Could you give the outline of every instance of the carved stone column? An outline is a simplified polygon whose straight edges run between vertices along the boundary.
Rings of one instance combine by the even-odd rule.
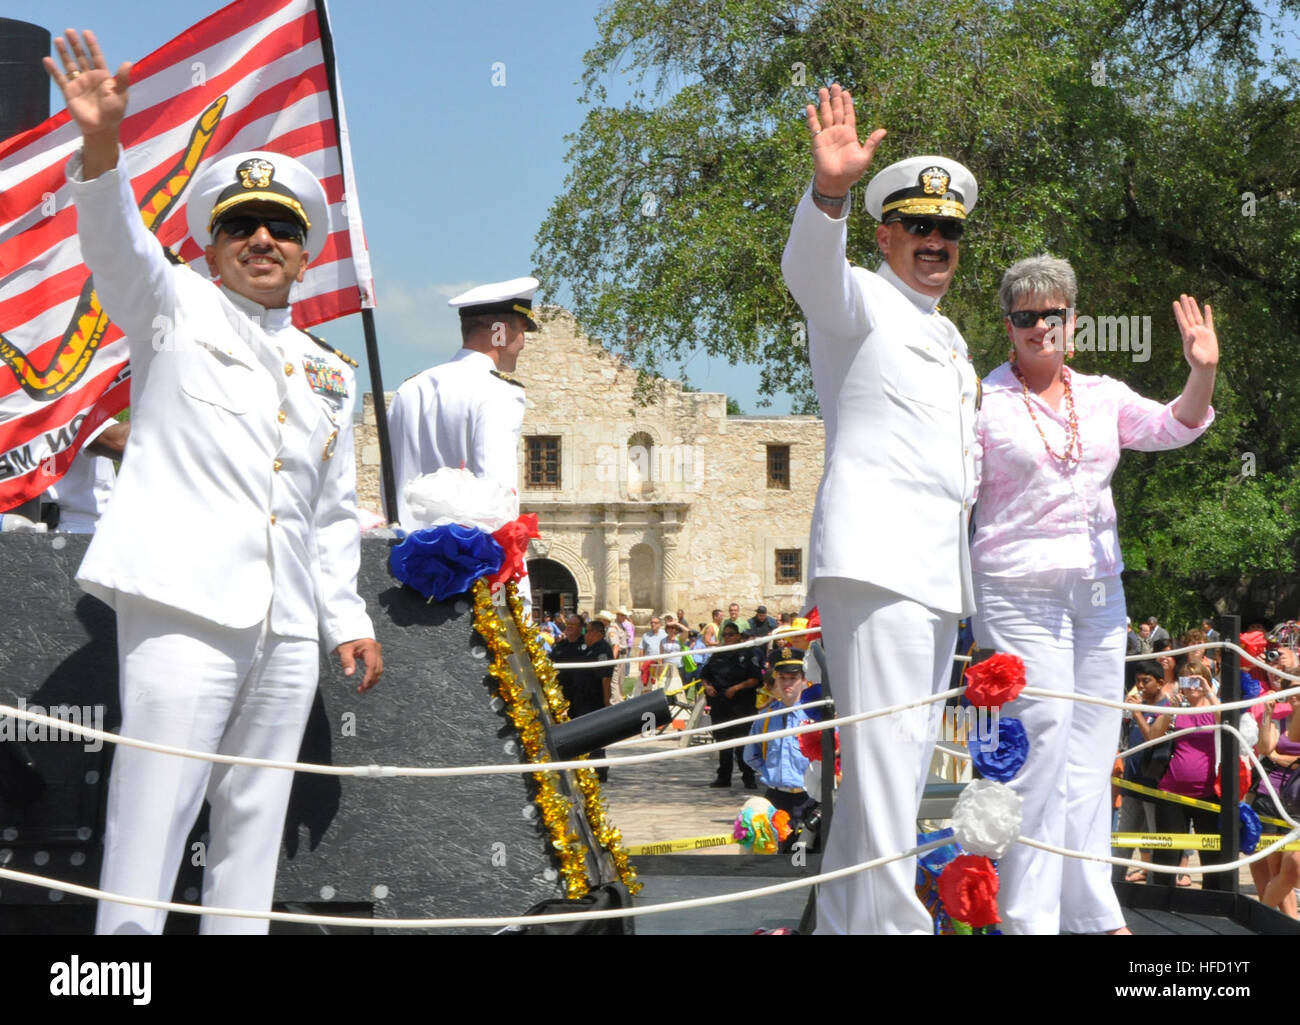
[[[617,523],[607,521],[603,525],[604,559],[604,585],[601,606],[612,612],[619,606],[620,582],[620,559]]]
[[[678,564],[678,535],[681,524],[674,521],[667,521],[662,524],[662,565],[660,609],[665,612],[674,612],[679,605],[680,597],[679,593],[680,587]]]

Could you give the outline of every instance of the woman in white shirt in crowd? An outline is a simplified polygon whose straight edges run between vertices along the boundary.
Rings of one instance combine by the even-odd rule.
[[[971,553],[976,595],[975,638],[980,647],[1017,654],[1025,661],[1028,686],[1122,700],[1125,646],[1125,602],[1120,575],[1122,568],[1110,482],[1122,448],[1150,451],[1178,448],[1198,438],[1213,420],[1212,395],[1219,352],[1211,311],[1185,294],[1172,306],[1190,371],[1183,393],[1167,405],[1143,398],[1112,377],[1073,374],[1066,364],[1073,347],[1077,282],[1069,263],[1046,255],[1016,262],[1005,274],[999,294],[1012,349],[1009,360],[984,379],[978,430],[982,462]],[[1103,855],[1109,854],[1111,817],[1109,779],[1121,725],[1121,710],[1064,700],[1022,698],[1004,707],[1001,714],[1021,719],[1031,744],[1027,763],[1010,785],[1023,800],[1022,834],[1044,842]],[[1001,913],[1005,932],[1030,934],[1127,932],[1106,864],[1064,858],[1015,843],[999,863]]]

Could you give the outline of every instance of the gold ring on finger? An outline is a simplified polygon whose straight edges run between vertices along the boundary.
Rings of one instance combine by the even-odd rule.
[[[81,72],[77,70],[72,70],[67,73],[66,77],[69,81],[74,80]]]

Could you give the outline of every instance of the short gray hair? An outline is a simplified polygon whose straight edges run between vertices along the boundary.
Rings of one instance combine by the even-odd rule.
[[[1047,297],[1059,295],[1065,299],[1067,307],[1074,308],[1077,296],[1077,279],[1074,271],[1068,261],[1047,254],[1043,254],[1017,261],[1005,271],[999,290],[999,298],[1004,315],[1009,314],[1017,301],[1032,295]]]

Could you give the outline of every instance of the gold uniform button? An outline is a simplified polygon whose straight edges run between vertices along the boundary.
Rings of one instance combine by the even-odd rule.
[[[286,422],[287,416],[284,410],[280,410],[277,415],[278,422],[282,424]]]
[[[276,473],[280,472],[282,468],[282,462],[278,459],[273,462],[273,468]]]
[[[286,362],[284,365],[284,371],[287,377],[292,375],[294,371],[294,366],[292,362]]]
[[[275,514],[271,514],[270,521],[271,525],[275,525],[277,521]]]

